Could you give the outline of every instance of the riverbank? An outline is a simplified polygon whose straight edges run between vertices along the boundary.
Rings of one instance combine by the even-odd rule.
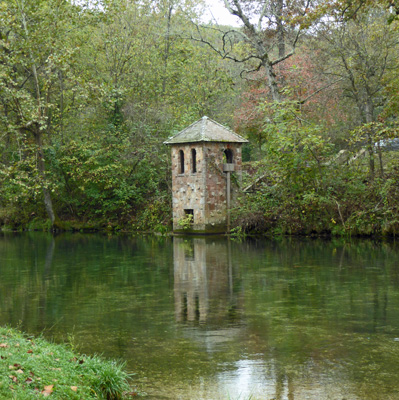
[[[350,163],[340,163],[335,159],[329,163],[316,163],[304,158],[295,168],[289,160],[282,160],[271,157],[259,162],[248,162],[244,164],[242,180],[231,213],[231,224],[233,233],[237,236],[246,235],[274,236],[365,237],[393,237],[399,235],[399,210],[397,203],[399,192],[399,166],[395,152],[385,152],[384,157],[384,168],[370,173],[367,158],[360,158]],[[47,231],[123,233],[134,234],[149,232],[165,235],[172,231],[172,221],[171,194],[164,187],[159,197],[148,197],[146,206],[134,207],[132,203],[121,211],[116,212],[113,208],[105,207],[100,201],[94,202],[88,209],[85,204],[77,202],[73,213],[68,207],[62,206],[61,196],[56,210],[58,215],[57,222],[52,225],[39,198],[32,199],[25,204],[17,204],[14,200],[2,202],[0,192],[0,231]],[[116,206],[113,201],[108,204]]]
[[[232,210],[232,231],[236,236],[247,235],[273,236],[366,237],[396,237],[399,233],[399,209],[397,205],[399,182],[399,166],[392,161],[386,165],[383,176],[375,176],[372,180],[363,166],[356,170],[353,165],[318,170],[310,171],[306,168],[301,179],[275,172],[264,174],[265,170],[270,171],[269,165],[251,163],[251,170],[244,173],[242,185],[243,190],[239,195]],[[168,202],[154,204],[149,200],[150,204],[146,210],[137,210],[134,214],[121,216],[117,214],[101,216],[88,213],[80,218],[61,213],[58,227],[52,226],[43,209],[19,208],[19,212],[7,207],[0,209],[0,231],[48,231],[121,233],[134,234],[149,232],[165,235],[172,231],[172,210]],[[256,186],[250,184],[259,175]]]
[[[103,399],[118,400],[130,398],[138,394],[133,392],[129,384],[129,376],[125,370],[123,364],[113,361],[104,360],[97,356],[79,355],[67,346],[51,343],[40,337],[34,338],[9,327],[0,327],[0,398],[24,400],[35,398],[40,394],[46,397],[51,395],[51,399]]]

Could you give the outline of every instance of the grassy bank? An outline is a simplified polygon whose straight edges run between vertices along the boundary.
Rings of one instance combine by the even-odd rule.
[[[52,399],[104,399],[111,400],[131,398],[136,395],[131,389],[128,382],[129,377],[122,364],[112,361],[108,361],[96,356],[90,356],[78,355],[65,345],[53,344],[41,338],[33,338],[8,327],[0,327],[0,399],[16,399],[20,400],[35,399],[48,396]]]

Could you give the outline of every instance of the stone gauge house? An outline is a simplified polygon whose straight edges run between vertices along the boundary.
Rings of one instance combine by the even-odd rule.
[[[242,160],[241,155],[241,147],[247,140],[218,123],[205,116],[199,120],[167,140],[163,143],[171,146],[172,164],[173,227],[174,232],[209,233],[224,233],[230,230],[230,216],[229,209],[240,180]]]

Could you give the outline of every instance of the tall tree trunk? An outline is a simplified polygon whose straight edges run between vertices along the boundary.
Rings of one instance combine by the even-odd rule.
[[[276,76],[274,72],[274,68],[272,64],[268,58],[267,58],[262,61],[262,64],[266,72],[268,83],[268,84],[273,101],[277,101],[278,102],[282,101],[282,97],[280,92],[278,88],[277,80]]]
[[[34,133],[35,138],[37,157],[38,161],[37,162],[38,169],[41,180],[42,189],[45,208],[48,216],[51,222],[52,226],[55,226],[56,218],[53,207],[52,201],[49,190],[46,185],[46,172],[44,159],[44,155],[42,141],[42,135],[39,128],[35,134]]]
[[[277,33],[277,41],[279,58],[283,58],[286,52],[285,35],[283,21],[283,14],[284,0],[276,0],[276,11]],[[284,70],[284,63],[279,63],[279,70],[280,82],[283,87],[285,85]]]
[[[377,151],[378,153],[380,168],[380,174],[382,178],[384,175],[383,159],[382,155],[382,151],[380,143],[380,141],[378,141]]]
[[[371,133],[369,136],[367,147],[367,148],[369,155],[369,169],[370,177],[373,181],[375,177],[375,166],[374,147]]]
[[[277,37],[279,54],[279,58],[281,58],[285,56],[285,35],[283,23],[283,9],[284,3],[283,5],[284,0],[277,0],[276,21],[277,19]]]
[[[63,122],[64,114],[64,83],[63,72],[60,70],[58,73],[60,88],[60,97],[59,110],[60,115],[59,117],[60,119],[59,130],[60,128],[61,142],[63,146],[65,144],[64,139],[64,126]]]
[[[369,154],[369,162],[370,178],[373,180],[375,176],[375,161],[373,133],[370,129],[370,132],[368,132],[368,146],[367,146]],[[373,122],[374,120],[374,106],[370,98],[371,97],[368,97],[365,103],[365,108],[364,110],[366,123],[368,124]]]
[[[278,64],[281,60],[273,63],[270,59],[268,49],[265,45],[263,35],[260,29],[262,19],[264,15],[264,11],[263,9],[258,24],[258,30],[256,27],[244,13],[239,3],[239,0],[232,0],[235,9],[229,4],[228,0],[224,0],[225,6],[230,13],[238,17],[243,23],[245,27],[249,31],[250,35],[246,37],[251,36],[251,42],[255,49],[259,60],[260,60],[261,65],[265,70],[269,87],[273,101],[280,102],[282,101],[282,96],[278,88],[278,84],[276,75],[274,71],[274,65]],[[284,46],[284,53],[285,51],[285,44]],[[282,1],[284,0],[277,0]]]
[[[171,25],[171,21],[173,9],[173,3],[169,3],[168,5],[166,17],[167,19],[167,26],[165,38],[164,56],[163,54],[164,62],[164,75],[162,81],[162,95],[165,95],[167,82],[167,72],[168,62],[170,50],[170,41]]]
[[[42,132],[40,122],[36,122],[36,126],[34,130],[34,136],[37,149],[38,163],[38,170],[41,182],[44,198],[44,203],[46,211],[53,227],[59,225],[53,207],[51,196],[46,184],[45,168],[43,147],[42,138]],[[30,50],[29,53],[31,64],[31,70],[34,83],[34,88],[37,105],[37,117],[38,121],[42,121],[44,117],[45,113],[44,107],[42,105],[41,93],[38,74],[34,57]],[[20,12],[22,25],[26,36],[29,37],[29,33],[25,11],[24,6],[25,5],[24,0],[20,0],[20,2],[17,2]]]

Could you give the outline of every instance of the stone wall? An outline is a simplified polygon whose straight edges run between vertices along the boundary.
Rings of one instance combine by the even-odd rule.
[[[229,148],[233,153],[233,161],[236,170],[233,174],[237,178],[232,180],[232,199],[234,199],[234,192],[237,186],[233,183],[241,178],[241,144],[231,143],[200,142],[188,144],[177,144],[172,146],[172,185],[173,207],[173,225],[174,231],[183,230],[178,221],[185,217],[188,210],[192,210],[194,217],[193,231],[208,233],[226,232],[226,175],[223,171],[224,151]],[[192,172],[192,149],[196,149],[196,172]],[[180,151],[184,151],[184,174],[180,170]]]
[[[172,154],[172,183],[173,217],[173,228],[175,231],[183,229],[177,222],[186,216],[185,210],[193,210],[194,216],[194,228],[200,230],[205,230],[205,216],[204,212],[205,206],[205,163],[203,150],[201,144],[189,144],[173,145],[171,150]],[[191,150],[196,149],[197,171],[193,173],[191,167]],[[181,149],[184,153],[184,163],[185,169],[184,174],[180,173],[180,161],[179,152]]]

